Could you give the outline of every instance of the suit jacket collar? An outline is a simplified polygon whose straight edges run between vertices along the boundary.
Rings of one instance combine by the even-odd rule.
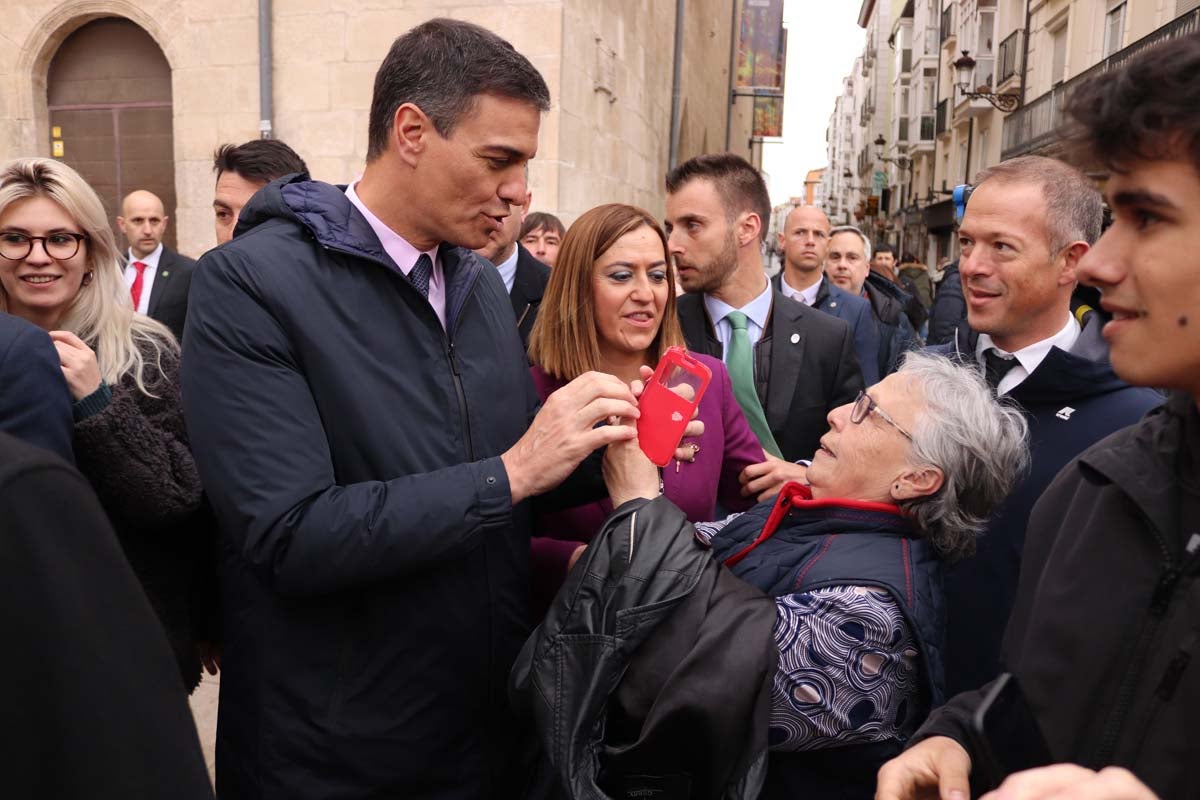
[[[159,259],[147,307],[147,316],[153,317],[157,312],[163,297],[169,287],[170,281],[175,272],[175,255],[174,251],[162,244],[162,249]]]
[[[510,301],[519,326],[531,307],[540,304],[543,298],[548,276],[548,268],[534,257],[528,250],[518,243],[517,248],[517,265],[512,289],[510,293]]]
[[[678,302],[679,317],[685,340],[691,350],[719,359],[723,359],[723,349],[715,333],[715,329],[707,314],[702,293],[690,293],[682,296]]]
[[[772,430],[781,430],[786,426],[791,408],[793,395],[800,380],[806,344],[806,335],[802,321],[807,314],[824,312],[814,311],[802,303],[791,299],[776,291],[773,298],[771,321],[772,334],[771,338],[770,369],[765,407],[767,421]]]

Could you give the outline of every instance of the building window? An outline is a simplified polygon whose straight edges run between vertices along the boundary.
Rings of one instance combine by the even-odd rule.
[[[1067,27],[1065,24],[1050,33],[1052,46],[1052,51],[1050,81],[1052,87],[1064,81],[1065,75],[1067,48]]]
[[[1125,18],[1127,3],[1121,2],[1115,4],[1109,2],[1110,9],[1106,14],[1105,21],[1104,50],[1103,54],[1106,59],[1121,48],[1124,36]]]

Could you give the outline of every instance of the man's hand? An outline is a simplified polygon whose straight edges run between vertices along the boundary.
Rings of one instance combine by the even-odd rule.
[[[93,393],[100,387],[101,379],[95,352],[77,336],[69,331],[57,330],[49,333],[58,352],[65,379],[74,400],[78,401]]]
[[[597,423],[612,418],[636,419],[638,412],[633,394],[627,385],[614,376],[590,371],[582,375],[549,396],[527,431],[516,444],[500,457],[508,475],[513,504],[556,487],[592,452],[598,448],[636,437],[636,430],[630,425],[604,425],[597,427]]]
[[[998,789],[984,796],[983,800],[1158,800],[1156,795],[1127,770],[1121,768],[1109,767],[1097,772],[1072,764],[1059,764],[1052,766],[1029,770],[1009,776]]]
[[[652,499],[659,496],[660,475],[657,468],[646,456],[641,449],[639,442],[635,439],[613,443],[607,448],[603,461],[603,473],[614,509],[630,500],[637,498]]]
[[[739,480],[742,485],[741,493],[743,497],[754,497],[760,502],[776,496],[784,484],[790,481],[806,482],[807,467],[780,459],[764,452],[765,461],[748,466],[739,474]]]
[[[971,763],[968,753],[959,743],[949,737],[935,736],[921,742],[882,766],[878,774],[875,800],[969,800],[970,794],[969,778]]]

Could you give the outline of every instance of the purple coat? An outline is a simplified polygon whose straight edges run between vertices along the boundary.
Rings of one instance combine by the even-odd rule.
[[[720,359],[692,352],[692,356],[704,363],[712,372],[712,379],[700,403],[697,417],[705,423],[705,433],[695,442],[702,446],[692,463],[671,461],[663,471],[664,495],[683,511],[690,522],[710,521],[714,518],[717,501],[727,511],[743,511],[754,504],[754,498],[742,498],[738,476],[745,467],[764,461],[763,451],[734,396],[728,372]],[[532,554],[535,611],[546,609],[565,579],[570,556],[579,545],[589,543],[612,511],[611,502],[607,499],[564,510],[539,514],[533,527]],[[565,384],[535,365],[530,369],[541,401]]]

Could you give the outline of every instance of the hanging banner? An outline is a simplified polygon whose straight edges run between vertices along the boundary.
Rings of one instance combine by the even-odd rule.
[[[744,0],[741,16],[734,84],[738,88],[771,89],[782,93],[784,79],[785,41],[783,26],[783,0]]]
[[[755,96],[753,110],[753,128],[752,137],[781,137],[783,125],[783,95],[773,95],[771,96]]]

